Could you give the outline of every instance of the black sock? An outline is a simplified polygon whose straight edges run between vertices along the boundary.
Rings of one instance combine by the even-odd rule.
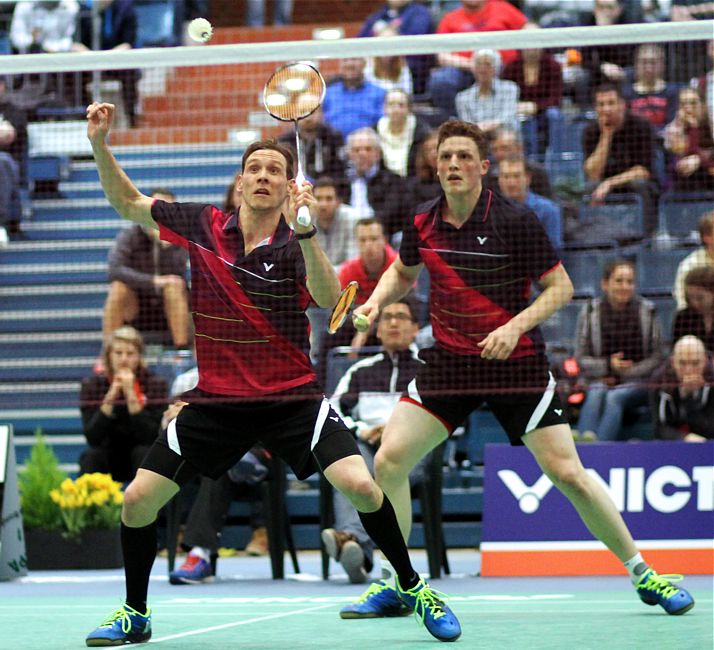
[[[419,577],[411,563],[407,547],[403,539],[393,507],[385,494],[382,506],[377,511],[370,513],[358,512],[359,516],[366,531],[391,563],[398,577],[400,586],[405,590],[411,589],[418,583]]]
[[[138,528],[133,528],[121,523],[121,540],[125,570],[126,590],[126,605],[143,614],[147,611],[147,598],[150,573],[156,555],[157,543],[156,521],[147,526]]]

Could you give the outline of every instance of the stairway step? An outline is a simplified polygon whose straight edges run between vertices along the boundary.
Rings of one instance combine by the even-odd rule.
[[[194,127],[223,125],[230,129],[239,125],[248,123],[248,116],[253,107],[247,107],[240,109],[173,110],[167,113],[163,112],[145,113],[142,117],[142,127],[162,127],[189,126]]]
[[[128,222],[115,214],[111,217],[106,219],[63,220],[23,222],[23,230],[31,241],[60,240],[73,240],[80,238],[85,241],[100,239],[115,238],[119,231],[127,226]]]
[[[66,327],[76,330],[95,331],[101,328],[101,324],[103,312],[102,308],[79,308],[51,309],[37,309],[3,310],[0,320],[0,332],[8,333],[17,332],[42,332],[55,331],[60,327]]]
[[[96,358],[101,351],[102,337],[100,329],[91,332],[65,331],[58,331],[38,333],[20,333],[16,332],[4,334],[0,333],[0,360],[14,360],[9,366],[15,367],[19,364],[18,359],[27,358],[45,360],[55,358]]]
[[[106,261],[101,262],[81,263],[76,264],[71,262],[66,263],[37,265],[33,264],[0,264],[0,284],[7,286],[20,286],[44,284],[91,283],[106,282],[108,269]]]

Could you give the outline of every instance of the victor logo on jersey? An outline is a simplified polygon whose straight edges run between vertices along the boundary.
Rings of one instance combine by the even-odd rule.
[[[274,267],[274,263],[269,264],[265,262],[263,262],[264,268],[265,266],[265,271],[268,272]]]
[[[486,237],[477,236],[477,239],[480,245],[483,246],[486,242],[488,238],[488,237],[484,236]]]

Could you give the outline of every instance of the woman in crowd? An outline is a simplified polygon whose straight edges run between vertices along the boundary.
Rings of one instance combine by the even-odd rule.
[[[590,301],[583,308],[577,321],[576,355],[583,377],[589,384],[577,427],[583,438],[614,442],[620,436],[624,415],[648,404],[648,390],[640,382],[651,375],[664,358],[660,323],[653,303],[635,295],[636,282],[634,265],[630,260],[618,259],[606,264],[601,282],[603,296]]]
[[[437,197],[441,191],[441,186],[436,172],[437,160],[437,131],[433,130],[427,134],[417,148],[414,161],[414,172],[407,180],[407,191],[410,202],[410,214],[412,214],[418,205]]]
[[[701,340],[710,354],[714,353],[714,267],[707,265],[695,267],[688,272],[684,281],[687,307],[677,312],[673,326],[673,340],[677,340],[686,335],[693,335]]]

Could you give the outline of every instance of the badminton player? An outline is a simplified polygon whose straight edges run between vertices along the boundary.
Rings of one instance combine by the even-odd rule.
[[[410,532],[411,508],[408,475],[418,460],[439,444],[480,404],[487,403],[514,445],[526,445],[549,478],[572,503],[591,532],[622,561],[640,598],[649,605],[659,604],[670,614],[683,614],[695,605],[690,594],[650,568],[638,551],[623,520],[606,491],[582,468],[544,351],[544,343],[537,326],[571,299],[574,287],[534,213],[481,186],[488,168],[486,135],[475,125],[455,119],[443,123],[438,132],[437,173],[442,190],[440,197],[421,206],[405,227],[399,255],[382,277],[367,302],[354,311],[374,322],[380,310],[408,292],[424,265],[431,275],[430,313],[436,345],[421,354],[425,362],[395,408],[385,428],[375,460],[376,479],[395,508],[405,540]],[[376,617],[399,602],[392,586],[376,582],[358,601],[342,610],[343,618]],[[529,306],[528,292],[533,279],[544,289]]]
[[[308,321],[304,311],[311,304],[331,309],[339,294],[339,283],[331,264],[317,242],[314,226],[299,226],[296,217],[299,206],[316,207],[310,184],[299,187],[292,181],[293,161],[290,151],[272,141],[260,141],[246,148],[237,182],[242,199],[240,210],[226,214],[209,205],[163,202],[141,194],[118,164],[106,143],[116,108],[112,104],[94,103],[87,108],[88,132],[103,189],[111,205],[125,218],[159,230],[161,238],[189,250],[191,269],[191,298],[199,376],[198,388],[183,398],[189,403],[152,447],[125,494],[121,530],[126,582],[126,602],[86,637],[87,646],[106,646],[145,642],[151,637],[151,612],[147,605],[149,575],[156,552],[156,519],[159,509],[176,494],[181,486],[199,474],[215,478],[224,473],[257,442],[286,461],[301,479],[319,470],[356,507],[366,530],[395,566],[402,600],[418,613],[433,636],[450,641],[460,636],[460,625],[450,610],[414,571],[391,504],[373,480],[349,430],[322,394],[308,357]],[[287,200],[287,217],[281,212]]]

